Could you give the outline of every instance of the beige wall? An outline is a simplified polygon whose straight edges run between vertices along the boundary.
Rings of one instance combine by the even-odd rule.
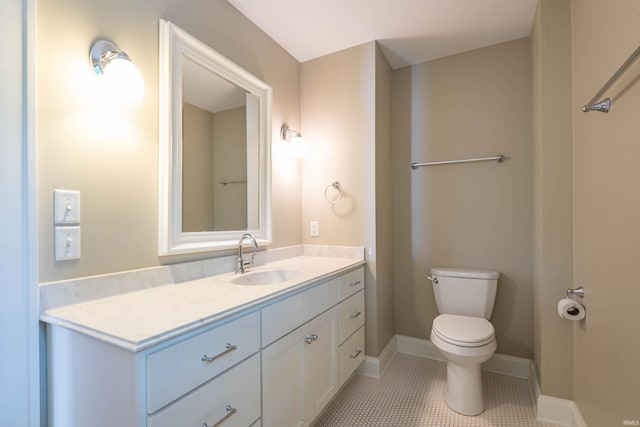
[[[183,131],[184,135],[182,153],[184,163],[182,197],[183,201],[182,224],[183,231],[193,232],[247,229],[247,163],[246,110],[245,106],[214,113],[184,102],[183,107]],[[245,181],[222,185],[221,181]]]
[[[534,360],[542,394],[571,399],[573,395],[573,374],[572,369],[573,347],[572,337],[573,327],[571,322],[561,320],[557,314],[557,301],[565,296],[565,290],[573,285],[572,266],[573,217],[572,190],[571,78],[570,0],[541,0],[538,5],[532,37],[533,71],[533,81],[534,207],[534,325]]]
[[[393,265],[393,190],[392,152],[393,150],[391,125],[392,71],[380,48],[376,45],[376,100],[375,123],[376,133],[375,170],[376,200],[375,206],[376,224],[376,261],[377,309],[376,313],[378,352],[395,336]]]
[[[640,73],[639,60],[607,94],[615,101],[608,115],[597,112],[582,113],[580,109],[603,85],[638,46],[640,38],[640,3],[636,0],[572,0],[571,5],[573,79],[573,114],[574,240],[574,263],[575,285],[584,286],[586,293],[584,301],[587,311],[586,320],[574,326],[574,398],[588,426],[622,426],[625,420],[640,421],[640,367],[638,360],[640,341],[637,303],[640,299],[640,287],[638,283],[638,260],[640,256],[640,236],[638,221],[640,217],[640,168],[637,163],[640,156],[640,85],[637,78]]]
[[[378,150],[388,151],[390,142],[387,128],[389,121],[388,115],[389,81],[390,69],[384,58],[378,54],[376,44],[372,42],[303,63],[301,67],[301,98],[302,132],[309,145],[309,152],[303,161],[302,184],[302,202],[303,242],[311,244],[354,245],[367,247],[366,287],[366,354],[377,356],[394,334],[391,320],[392,302],[388,297],[391,288],[390,259],[380,260],[377,244],[377,225],[381,224],[385,232],[389,229],[389,217],[377,218],[377,197],[390,201],[389,188],[377,188],[378,167],[389,168],[383,161],[377,162]],[[345,190],[345,200],[333,206],[324,199],[325,188],[335,181],[339,181]],[[310,220],[319,221],[320,237],[310,237],[308,232]],[[383,247],[383,254],[388,257],[389,247],[387,243]],[[331,189],[328,197],[334,196]]]
[[[155,0],[94,2],[82,0],[58,0],[38,2],[37,35],[38,192],[40,282],[153,266],[178,261],[214,256],[209,254],[161,258],[157,257],[158,159],[158,20],[162,18],[175,23],[272,86],[274,92],[273,115],[273,247],[301,244],[300,169],[297,163],[282,155],[278,135],[281,123],[286,120],[294,127],[299,126],[299,63],[224,0],[170,0],[159,2]],[[88,63],[87,56],[92,40],[106,36],[128,53],[141,71],[145,80],[145,98],[141,104],[129,109],[105,105],[95,93],[96,78]],[[53,254],[53,192],[55,188],[80,190],[82,195],[82,258],[78,261],[55,262]]]
[[[530,39],[522,39],[429,62],[395,71],[393,78],[393,148],[395,333],[428,339],[433,318],[437,315],[431,284],[426,277],[433,266],[495,269],[501,273],[492,321],[496,329],[498,352],[523,357],[532,357],[532,237],[531,70]],[[508,159],[502,164],[488,162],[430,167],[411,170],[410,163],[497,155],[502,153]]]
[[[183,207],[182,218],[182,229],[189,232],[207,230],[214,230],[214,182],[212,162],[213,158],[213,113],[186,102],[183,105],[183,131],[182,154],[184,166],[182,192]]]
[[[245,106],[229,110],[218,112],[213,115],[213,181],[214,203],[214,230],[230,230],[247,229],[247,183],[237,183],[221,185],[221,181],[247,180],[247,111]]]

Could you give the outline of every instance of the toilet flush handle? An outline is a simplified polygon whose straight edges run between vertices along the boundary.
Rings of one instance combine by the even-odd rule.
[[[438,278],[436,277],[432,277],[430,274],[427,278],[435,284],[438,284]]]

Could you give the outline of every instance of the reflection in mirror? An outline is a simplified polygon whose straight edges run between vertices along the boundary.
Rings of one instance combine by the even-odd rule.
[[[247,172],[249,160],[255,160],[246,154],[257,149],[257,134],[250,130],[258,125],[251,120],[255,117],[256,96],[251,94],[186,58],[183,64],[183,130],[182,134],[183,166],[183,185],[182,228],[184,232],[242,230],[257,228],[258,224],[248,224],[248,218],[257,219],[257,191],[248,188]],[[247,200],[249,193],[253,198],[250,204]],[[248,215],[248,205],[252,210],[252,215]]]
[[[161,21],[160,66],[160,202],[159,254],[165,254],[225,249],[236,247],[239,236],[245,232],[251,232],[261,245],[270,243],[271,228],[269,206],[269,165],[271,89],[259,80],[171,23]]]

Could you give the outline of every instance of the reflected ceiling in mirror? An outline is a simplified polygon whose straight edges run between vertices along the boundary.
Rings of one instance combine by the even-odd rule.
[[[250,231],[262,246],[271,242],[270,194],[270,129],[271,89],[263,82],[173,24],[160,20],[160,192],[159,255],[229,249],[235,247],[241,234]]]

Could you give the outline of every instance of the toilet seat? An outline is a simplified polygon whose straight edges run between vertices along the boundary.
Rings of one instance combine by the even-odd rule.
[[[495,339],[495,330],[492,324],[487,320],[483,318],[446,314],[441,314],[434,319],[432,328],[432,332],[440,339],[452,345],[463,347],[481,347],[490,343]]]

